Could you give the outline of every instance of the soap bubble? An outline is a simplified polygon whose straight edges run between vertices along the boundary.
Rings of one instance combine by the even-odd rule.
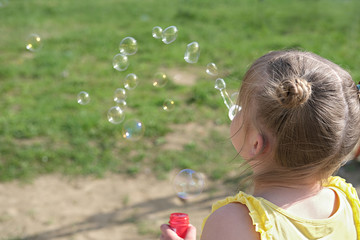
[[[108,120],[109,122],[114,124],[118,124],[124,121],[125,117],[125,113],[124,112],[121,108],[117,106],[114,106],[109,109],[107,114]]]
[[[170,99],[166,99],[163,104],[163,110],[167,111],[171,111],[174,110],[175,106],[175,102],[174,101]]]
[[[119,45],[119,49],[121,54],[128,55],[134,55],[137,51],[138,50],[137,41],[132,37],[127,37],[123,39],[122,40]]]
[[[232,105],[229,109],[228,116],[231,121],[232,121],[238,112],[240,112],[242,108],[241,107],[241,106],[234,104],[236,105]]]
[[[132,73],[129,74],[125,77],[124,86],[126,89],[131,90],[135,88],[138,84],[138,78],[136,74]]]
[[[153,80],[153,86],[156,87],[163,87],[167,84],[168,80],[168,79],[166,74],[161,72],[156,72],[158,73],[155,73]]]
[[[196,42],[192,42],[187,45],[184,57],[185,61],[189,63],[195,63],[197,62],[200,55],[200,47],[198,43]]]
[[[206,69],[206,73],[209,75],[214,76],[218,75],[218,70],[216,65],[214,64],[216,63],[209,63],[208,65],[207,63]]]
[[[41,37],[37,34],[33,33],[28,36],[26,40],[26,49],[32,52],[35,52],[41,49],[42,48],[42,44]]]
[[[162,32],[162,40],[165,44],[169,44],[175,41],[177,37],[178,30],[176,26],[171,26],[167,28]]]
[[[128,68],[129,64],[128,59],[126,55],[119,53],[121,54],[116,54],[113,59],[113,68],[119,71],[124,71]]]
[[[198,195],[203,191],[204,185],[204,180],[201,174],[200,174],[193,170],[189,169],[183,169],[178,173],[174,179],[173,184],[174,189],[179,197],[183,199],[188,199],[194,197]]]
[[[226,89],[226,84],[224,80],[225,79],[219,78],[215,80],[215,89],[220,90],[220,91]]]
[[[68,70],[63,70],[61,73],[61,77],[66,78],[70,77],[68,76],[70,75]]]
[[[140,20],[144,22],[145,22],[149,21],[150,17],[149,19],[149,15],[145,14],[144,14],[140,16]]]
[[[43,156],[41,160],[43,163],[47,163],[49,159],[48,160],[48,156]]]
[[[114,93],[114,101],[118,103],[119,101],[127,99],[126,98],[126,93],[125,89],[121,88],[117,88]]]
[[[90,101],[90,96],[87,92],[83,91],[82,91],[78,93],[77,98],[77,102],[82,105],[85,105],[89,103]]]
[[[161,27],[157,26],[155,26],[152,30],[152,36],[157,39],[161,39],[162,37],[162,33],[163,31]]]
[[[123,138],[128,139],[126,140],[136,141],[142,138],[144,134],[145,130],[145,128],[142,122],[136,119],[128,119],[124,124],[122,130],[122,134]]]
[[[124,100],[120,100],[116,102],[116,106],[120,107],[121,111],[122,109],[124,112],[127,107],[127,102]]]

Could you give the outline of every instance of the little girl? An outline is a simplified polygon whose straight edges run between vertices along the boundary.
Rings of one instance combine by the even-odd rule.
[[[252,169],[253,191],[252,195],[242,192],[214,204],[210,215],[205,219],[201,239],[206,240],[224,239],[231,240],[288,239],[292,240],[309,239],[360,240],[360,202],[355,189],[343,179],[331,176],[347,161],[360,155],[360,85],[356,85],[349,74],[339,66],[313,53],[297,51],[275,51],[260,57],[248,70],[242,82],[238,102],[242,109],[232,121],[230,129],[233,146]],[[165,224],[161,226],[162,234],[161,239],[181,239]],[[185,240],[195,240],[196,232],[194,227],[190,226]]]

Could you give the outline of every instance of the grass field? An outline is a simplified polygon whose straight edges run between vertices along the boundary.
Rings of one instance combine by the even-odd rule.
[[[159,177],[173,169],[191,168],[205,173],[212,178],[220,178],[238,164],[239,160],[232,161],[235,155],[226,134],[212,131],[209,138],[187,144],[183,151],[163,150],[162,145],[173,124],[204,123],[211,121],[219,125],[229,125],[225,107],[214,85],[214,79],[205,74],[205,65],[210,62],[215,62],[231,90],[235,91],[240,85],[242,76],[251,62],[268,51],[280,49],[295,48],[312,51],[336,62],[351,72],[355,80],[360,80],[360,2],[356,0],[226,0],[222,1],[196,0],[124,0],[82,1],[8,0],[0,9],[0,181],[17,179],[28,180],[42,174],[54,172],[73,175],[91,174],[99,177],[108,172],[136,174],[148,167]],[[108,122],[106,116],[108,109],[114,105],[112,96],[115,89],[123,86],[123,77],[132,72],[137,74],[140,82],[136,89],[128,92],[126,118],[140,118],[146,128],[145,135],[141,140],[134,142],[123,139],[121,135],[121,125],[114,125]],[[154,71],[161,68],[197,71],[199,77],[193,86],[183,86],[171,82],[163,88],[155,89],[150,81]],[[130,35],[137,40],[139,48],[135,56],[129,56],[130,66],[125,72],[118,72],[112,68],[112,57],[118,53],[119,40]],[[165,28],[174,24],[179,30],[177,41],[167,45],[151,36],[151,31],[154,26]],[[201,46],[201,56],[197,64],[187,64],[183,58],[186,45],[196,40]],[[43,44],[42,49],[34,53],[25,50],[26,38],[31,33],[40,34]],[[87,105],[79,105],[76,101],[76,94],[81,91],[89,91],[92,101]],[[161,108],[164,98],[173,97],[177,106],[173,112],[163,112]]]

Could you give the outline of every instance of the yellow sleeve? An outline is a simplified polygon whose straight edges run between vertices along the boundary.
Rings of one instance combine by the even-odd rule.
[[[356,189],[350,183],[346,183],[346,180],[340,177],[336,176],[329,177],[329,181],[328,186],[335,187],[339,189],[343,192],[344,192],[351,206],[353,213],[355,225],[358,237],[360,240],[360,203],[358,195]]]
[[[271,235],[272,228],[273,226],[270,221],[269,218],[260,201],[254,197],[246,194],[240,191],[237,195],[228,197],[213,204],[211,212],[212,213],[221,207],[226,205],[229,203],[237,202],[246,205],[249,210],[249,214],[252,219],[253,224],[255,227],[256,232],[260,233],[262,239],[273,239]],[[205,218],[202,225],[202,231],[206,222],[206,221],[211,214]]]

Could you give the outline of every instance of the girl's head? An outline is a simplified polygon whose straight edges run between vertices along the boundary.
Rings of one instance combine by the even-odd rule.
[[[302,179],[314,179],[321,180],[326,179],[332,174],[347,160],[359,141],[360,135],[360,104],[357,87],[348,73],[337,65],[313,53],[297,51],[277,51],[269,53],[257,59],[247,72],[243,80],[239,96],[238,103],[242,108],[237,120],[233,121],[232,128],[243,132],[242,145],[251,129],[255,129],[260,137],[261,151],[246,160],[255,161],[258,166],[267,166],[253,175],[255,181],[266,183],[286,182],[291,184]],[[267,150],[267,158],[260,162],[258,157]],[[234,137],[233,144],[234,140],[239,142],[239,138]],[[241,149],[237,149],[242,154]]]

